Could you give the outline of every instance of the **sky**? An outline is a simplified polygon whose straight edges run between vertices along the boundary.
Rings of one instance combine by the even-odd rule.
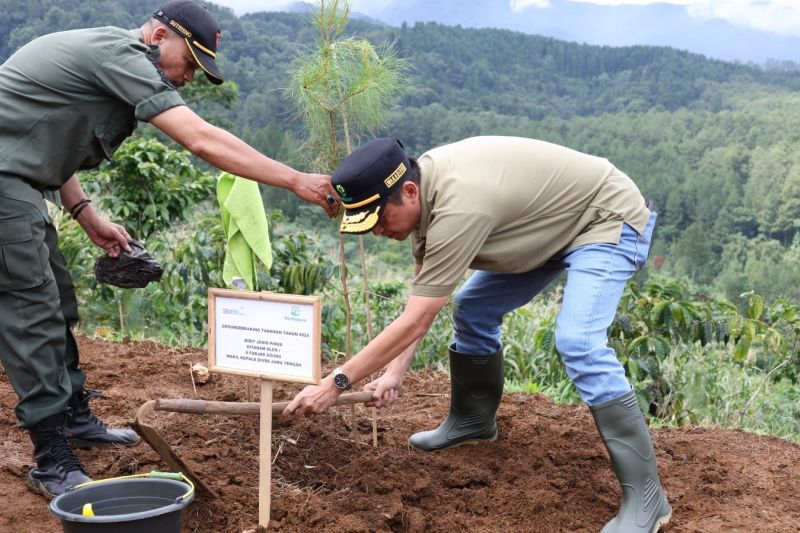
[[[686,6],[691,15],[700,19],[722,18],[735,25],[748,28],[763,30],[786,36],[800,36],[800,0],[569,0],[575,2],[591,3],[602,5],[643,5],[655,3],[667,3]],[[214,3],[232,8],[238,15],[248,12],[274,10],[286,4],[290,0],[210,0]],[[383,4],[389,4],[393,0],[351,0],[352,9],[369,15]],[[518,10],[535,8],[546,9],[553,0],[509,0],[509,9]],[[464,0],[467,5],[470,0]]]

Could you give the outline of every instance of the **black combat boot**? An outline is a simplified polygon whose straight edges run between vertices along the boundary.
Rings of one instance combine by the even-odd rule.
[[[493,441],[498,437],[495,416],[502,397],[504,382],[502,349],[492,354],[484,356],[457,353],[452,345],[450,349],[451,401],[449,415],[437,429],[413,434],[409,439],[409,444],[416,449],[427,452],[442,450],[465,444],[473,444],[486,441]]]
[[[73,446],[82,448],[93,447],[106,447],[118,445],[125,446],[131,446],[139,442],[139,436],[131,429],[110,429],[90,411],[89,400],[96,397],[105,398],[100,392],[81,389],[71,395],[69,403],[72,414],[67,420],[64,430],[64,435]]]
[[[27,484],[33,490],[42,494],[49,499],[64,493],[68,488],[91,481],[82,465],[71,449],[63,433],[65,414],[61,413],[48,417],[29,429],[30,436],[34,446],[34,458],[37,464],[28,473]]]

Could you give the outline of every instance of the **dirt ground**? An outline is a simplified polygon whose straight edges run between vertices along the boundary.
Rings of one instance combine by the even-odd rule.
[[[426,372],[408,377],[406,396],[389,410],[379,411],[377,448],[372,448],[371,409],[340,407],[304,421],[273,419],[272,530],[286,532],[324,531],[337,532],[557,532],[564,531],[597,532],[616,512],[621,494],[588,409],[579,405],[557,405],[540,395],[505,394],[498,414],[499,438],[495,443],[462,447],[436,454],[421,454],[406,445],[410,433],[435,427],[448,410],[449,381],[446,373]],[[700,428],[654,431],[661,476],[674,512],[665,532],[791,532],[800,530],[800,446],[789,441],[734,431]],[[147,419],[221,498],[199,497],[186,509],[184,532],[240,533],[258,525],[258,417],[204,416],[157,412]],[[244,402],[247,392],[243,378],[220,376],[193,392],[189,364],[208,360],[202,350],[175,350],[147,342],[113,343],[81,337],[83,364],[89,375],[88,388],[103,390],[108,400],[94,400],[94,411],[109,423],[120,425],[131,422],[138,407],[148,400],[160,398],[196,398]],[[48,513],[45,500],[27,490],[23,479],[32,462],[28,434],[18,429],[13,411],[16,397],[3,373],[0,377],[0,502],[0,532],[61,532],[61,524]],[[130,449],[77,451],[94,479],[167,469],[158,456],[144,442]],[[278,384],[274,401],[291,398],[298,385]]]

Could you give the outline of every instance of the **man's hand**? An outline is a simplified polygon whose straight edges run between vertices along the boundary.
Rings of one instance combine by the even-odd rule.
[[[319,174],[306,174],[295,170],[262,154],[234,135],[207,122],[186,106],[182,105],[168,109],[150,118],[150,123],[197,156],[221,170],[268,185],[289,189],[303,200],[321,206],[332,219],[338,214],[340,203],[338,196],[332,185],[330,176]]]
[[[325,377],[319,386],[311,385],[306,387],[287,405],[282,414],[285,417],[293,415],[297,418],[323,412],[334,403],[342,391],[334,386],[331,377]]]
[[[365,391],[373,391],[373,401],[366,404],[368,406],[373,406],[379,408],[388,407],[394,404],[402,392],[402,377],[387,372],[379,378],[363,386]]]
[[[107,251],[109,256],[113,257],[117,257],[122,249],[126,251],[131,251],[128,241],[131,237],[123,226],[109,221],[99,216],[93,208],[89,208],[84,210],[78,217],[78,221],[90,239],[94,243],[99,247]]]
[[[332,185],[330,176],[321,174],[313,174],[299,173],[299,178],[293,189],[293,191],[297,196],[305,201],[319,205],[324,209],[330,218],[334,218],[338,214],[340,207],[340,203],[339,198]]]

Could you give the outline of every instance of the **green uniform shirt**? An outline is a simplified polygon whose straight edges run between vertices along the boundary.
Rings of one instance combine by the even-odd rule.
[[[36,39],[21,48],[0,67],[0,195],[41,204],[42,191],[58,190],[77,170],[93,168],[104,159],[110,160],[117,148],[134,130],[138,120],[146,121],[168,109],[185,103],[157,65],[160,55],[158,47],[144,45],[141,31],[110,27],[52,33]]]
[[[623,221],[642,233],[650,216],[643,197],[634,183],[605,159],[588,155],[557,145],[537,140],[511,137],[475,137],[428,151],[419,158],[421,177],[421,214],[419,226],[412,237],[412,252],[422,269],[413,282],[412,294],[424,296],[444,296],[452,293],[468,268],[505,273],[530,272],[558,254],[585,244],[619,242]]]

